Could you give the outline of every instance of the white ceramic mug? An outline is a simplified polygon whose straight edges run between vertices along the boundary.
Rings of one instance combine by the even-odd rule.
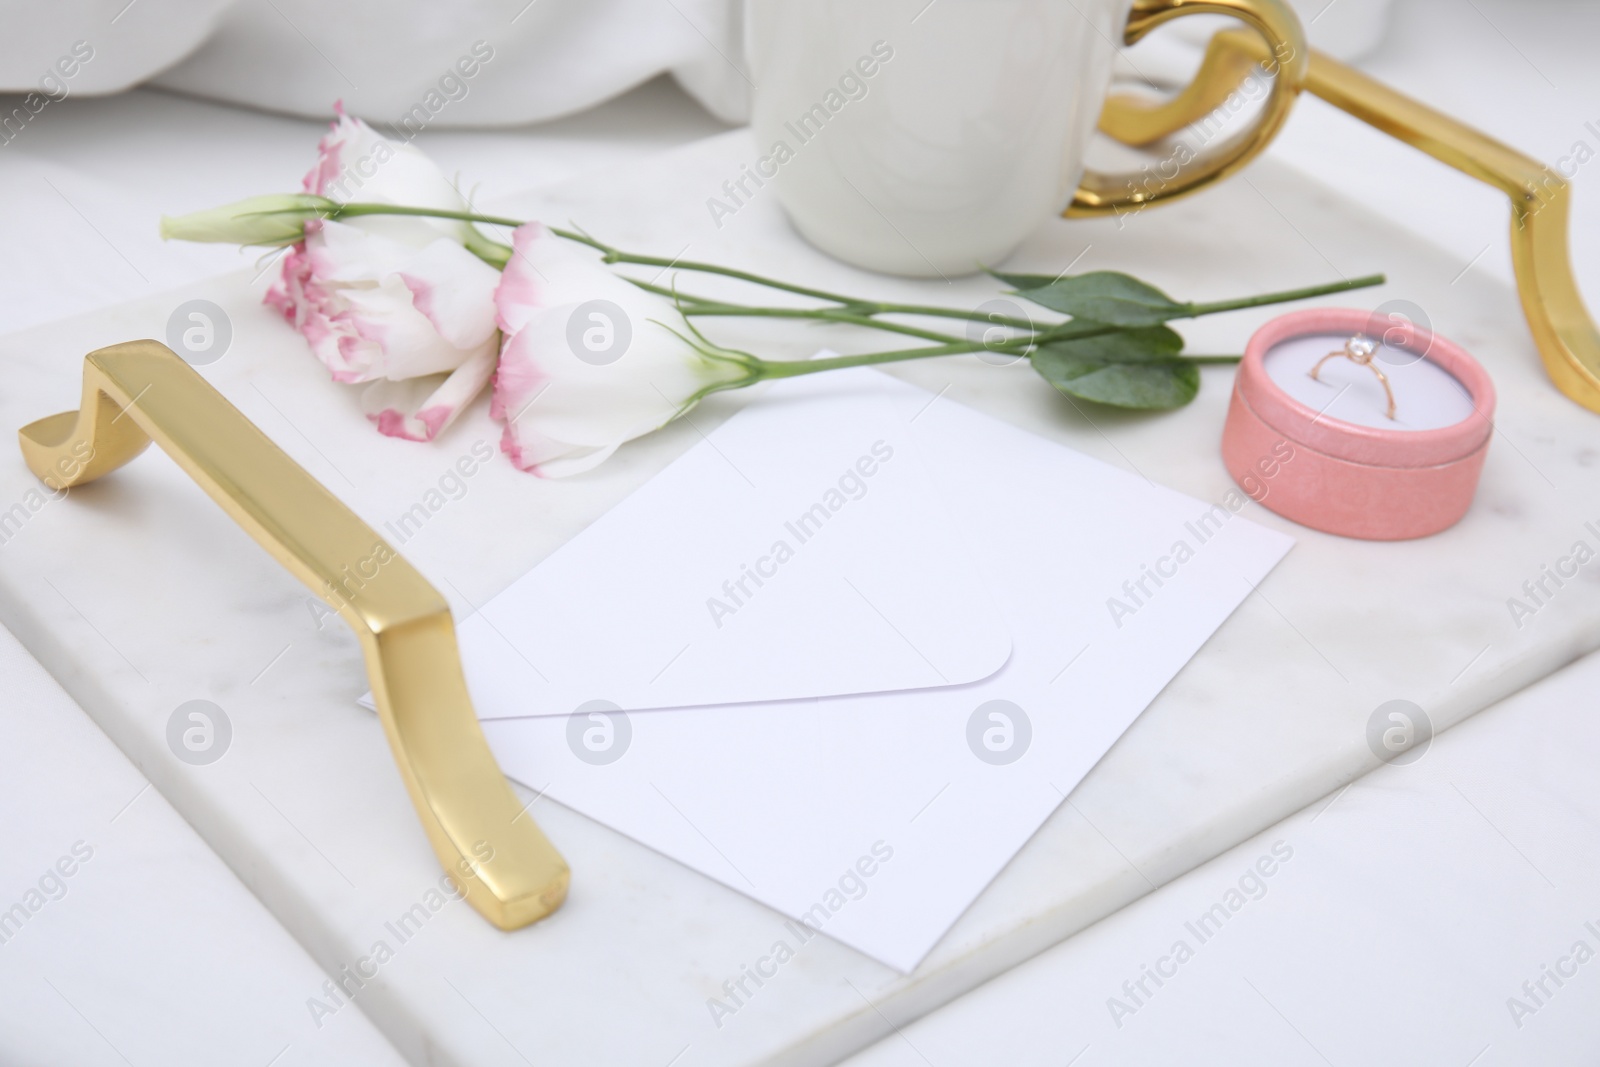
[[[1054,213],[1106,214],[1191,191],[1241,167],[1272,138],[1304,80],[1307,54],[1299,22],[1281,0],[751,0],[747,7],[747,51],[755,87],[752,125],[760,152],[753,180],[772,181],[793,224],[812,243],[842,260],[874,270],[916,276],[963,275],[999,261]],[[1170,177],[1086,175],[1083,157],[1104,101],[1117,40],[1133,43],[1162,22],[1190,13],[1230,14],[1258,30],[1273,53],[1271,93],[1252,131],[1218,152],[1173,163]]]

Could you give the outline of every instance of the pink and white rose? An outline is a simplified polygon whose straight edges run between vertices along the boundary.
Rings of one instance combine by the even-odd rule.
[[[475,237],[467,223],[405,216],[359,216],[340,221],[313,219],[305,225],[305,239],[287,252],[280,282],[265,297],[306,339],[337,382],[369,384],[362,397],[363,408],[382,434],[416,440],[432,440],[482,391],[494,372],[499,344],[494,297],[500,273],[465,247]],[[318,162],[304,180],[305,191],[339,203],[368,202],[464,212],[469,206],[435,164],[413,146],[390,141],[341,111],[320,145]]]
[[[505,424],[500,447],[518,468],[551,478],[588,471],[610,457],[622,443],[650,432],[684,413],[709,392],[746,384],[754,379],[753,360],[740,354],[693,344],[665,326],[681,317],[669,299],[642,290],[608,270],[593,251],[556,236],[537,221],[514,230],[514,251],[495,293],[498,322],[505,338],[495,379],[491,415]]]

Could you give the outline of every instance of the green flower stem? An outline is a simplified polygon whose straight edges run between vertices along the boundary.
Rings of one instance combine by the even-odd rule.
[[[987,345],[975,342],[958,342],[937,346],[844,356],[813,360],[769,361],[757,360],[751,380],[766,380],[792,377],[838,369],[908,361],[925,358],[977,352],[1014,352],[1020,356],[1028,355],[1026,349],[1037,343],[1032,339],[1020,338],[1007,342],[999,342]],[[1237,364],[1242,357],[1221,355],[1177,356],[1182,361],[1203,365]]]
[[[802,309],[752,306],[727,303],[683,293],[678,290],[631,278],[624,278],[641,289],[673,299],[679,303],[678,311],[687,318],[693,316],[771,318],[798,319],[856,325],[944,343],[959,343],[961,339],[953,336],[906,325],[879,320],[835,309]]]
[[[858,303],[851,298],[821,290],[793,285],[751,273],[709,264],[625,253],[584,233],[549,226],[551,234],[583,244],[601,252],[605,262],[680,269],[702,273],[716,274],[834,303],[852,306]],[[369,215],[401,215],[453,219],[461,221],[514,228],[521,226],[526,221],[469,212],[369,203],[346,203],[330,214],[329,218],[354,217]]]
[[[623,278],[642,290],[675,300],[679,305],[679,313],[686,316],[769,318],[811,320],[856,325],[949,344],[963,343],[962,339],[954,336],[903,324],[885,321],[835,308],[793,308],[736,304],[698,296],[637,279]],[[1029,330],[1030,336],[1038,336],[1039,330]]]
[[[377,215],[390,215],[449,219],[515,228],[525,224],[522,220],[444,209],[421,208],[401,205],[353,202],[338,205],[336,209],[328,213],[326,217],[335,220],[346,217],[355,217]]]
[[[645,291],[661,295],[682,303],[730,308],[743,307],[743,305],[736,305],[679,291],[675,288],[663,286],[633,278],[622,276],[624,280]]]
[[[972,310],[926,305],[872,302],[859,302],[854,306],[864,314],[902,314],[967,320],[1025,330],[1037,330],[1040,326],[1027,318],[1019,318]]]
[[[688,306],[680,305],[679,310],[686,318],[696,316],[794,319],[856,325],[938,342],[942,345],[959,345],[975,351],[991,349],[1002,342],[976,342],[946,334],[830,308],[788,308],[725,304],[700,298],[689,297],[666,288],[635,281],[636,285],[662,295],[692,301]],[[1118,332],[1123,328],[1099,324],[1081,325],[1069,321],[1046,329],[1035,328],[1025,331],[1024,336],[1005,339],[1005,344],[1027,346],[1054,340],[1085,338]]]
[[[1187,305],[1190,310],[1189,317],[1197,317],[1216,313],[1300,300],[1384,284],[1386,277],[1380,273],[1338,282],[1232,300],[1200,304],[1194,303]]]
[[[705,304],[696,304],[679,309],[686,316],[741,317],[797,319],[862,326],[946,344],[961,343],[959,338],[946,334],[841,311],[837,312],[826,309],[800,309],[749,307]]]
[[[928,305],[864,301],[824,290],[795,285],[745,271],[700,262],[639,255],[622,251],[583,233],[550,226],[550,233],[600,251],[605,262],[649,266],[717,275],[836,304],[838,308],[808,310],[784,309],[782,317],[765,313],[781,309],[761,309],[761,317],[809,318],[830,321],[850,321],[888,329],[888,323],[860,321],[886,314],[907,315],[960,319],[1036,332],[1040,329],[1032,321],[974,311]],[[1382,274],[1220,302],[1185,304],[1186,313],[1175,318],[1193,318],[1216,313],[1301,300],[1383,284]],[[370,203],[346,203],[329,214],[330,219],[368,215],[397,215],[441,218],[515,228],[525,223],[519,220],[470,212]],[[851,321],[837,318],[840,313],[854,317]],[[987,346],[964,349],[971,352]]]
[[[581,232],[549,226],[551,234],[589,246],[600,252],[605,262],[657,267],[718,275],[837,304],[850,313],[865,317],[881,314],[909,314],[972,320],[1030,330],[1038,328],[1030,320],[993,316],[979,312],[933,306],[863,301],[840,294],[792,284],[752,273],[713,264],[640,255],[624,252]],[[397,215],[441,218],[514,228],[523,225],[523,221],[478,213],[382,204],[346,203],[328,216],[333,219],[373,215]]]
[[[601,252],[604,262],[657,267],[718,275],[778,290],[839,304],[855,309],[867,306],[852,298],[822,290],[795,285],[749,272],[708,263],[634,254],[621,251],[583,233],[550,226],[550,232],[563,238],[584,244]]]
[[[838,369],[882,364],[979,351],[1007,351],[1008,347],[1001,343],[988,346],[967,342],[937,346],[844,356],[813,360],[761,361],[756,365],[756,380],[779,379]]]

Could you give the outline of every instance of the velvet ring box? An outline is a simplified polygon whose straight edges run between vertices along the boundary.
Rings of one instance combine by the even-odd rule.
[[[1228,472],[1255,501],[1295,522],[1336,535],[1373,540],[1399,540],[1428,536],[1450,527],[1465,514],[1474,496],[1492,434],[1495,392],[1488,374],[1470,355],[1448,340],[1398,316],[1353,309],[1312,309],[1277,317],[1253,334],[1239,368],[1221,445]]]

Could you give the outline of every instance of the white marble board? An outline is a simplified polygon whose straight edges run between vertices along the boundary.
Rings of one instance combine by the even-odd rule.
[[[1516,629],[1505,602],[1600,520],[1600,421],[1559,395],[1542,376],[1513,294],[1290,171],[1262,162],[1220,190],[1119,221],[1051,223],[1007,265],[1030,270],[1130,269],[1182,298],[1212,299],[1385,269],[1392,283],[1342,300],[1357,307],[1405,298],[1488,365],[1501,394],[1500,422],[1477,503],[1461,526],[1424,542],[1374,545],[1317,535],[1251,506],[1251,518],[1293,532],[1299,546],[1158,699],[912,976],[903,978],[821,936],[718,1029],[705,1004],[783,929],[778,915],[544,799],[532,809],[576,871],[571,901],[552,920],[507,936],[463,909],[448,909],[361,993],[357,1003],[413,1063],[827,1064],[1079,929],[1376,765],[1365,739],[1369,713],[1392,697],[1417,700],[1442,729],[1600,644],[1600,587],[1588,569]],[[111,478],[41,507],[0,549],[0,616],[328,972],[353,962],[437,875],[374,718],[354,704],[365,683],[355,644],[334,619],[320,627],[306,594],[161,455],[151,452]],[[82,353],[99,345],[163,333],[173,307],[199,295],[225,306],[235,329],[232,350],[203,373],[270,435],[377,527],[413,504],[474,441],[499,438],[482,404],[431,448],[379,438],[260,299],[249,273],[0,340],[0,424],[12,427],[77,404]],[[738,131],[664,156],[656,165],[494,205],[576,222],[616,243],[665,255],[727,260],[838,290],[971,306],[995,293],[981,278],[917,283],[868,276],[830,262],[792,236],[767,193],[714,229],[704,203],[754,150]],[[721,399],[584,478],[551,483],[491,463],[403,549],[463,611],[506,584],[668,462],[750,395]],[[1153,417],[1076,409],[1021,366],[1001,369],[964,356],[895,370],[905,378],[1202,499],[1219,501],[1231,486],[1216,449],[1232,371],[1207,368],[1201,397],[1184,411]],[[166,747],[165,724],[175,705],[200,696],[225,707],[236,731],[227,757],[207,768],[181,764]],[[860,340],[811,327],[774,334],[731,326],[718,335],[791,357]],[[1236,351],[1267,313],[1257,310],[1182,326],[1195,351]],[[25,498],[32,481],[15,452],[0,455],[0,510]]]

